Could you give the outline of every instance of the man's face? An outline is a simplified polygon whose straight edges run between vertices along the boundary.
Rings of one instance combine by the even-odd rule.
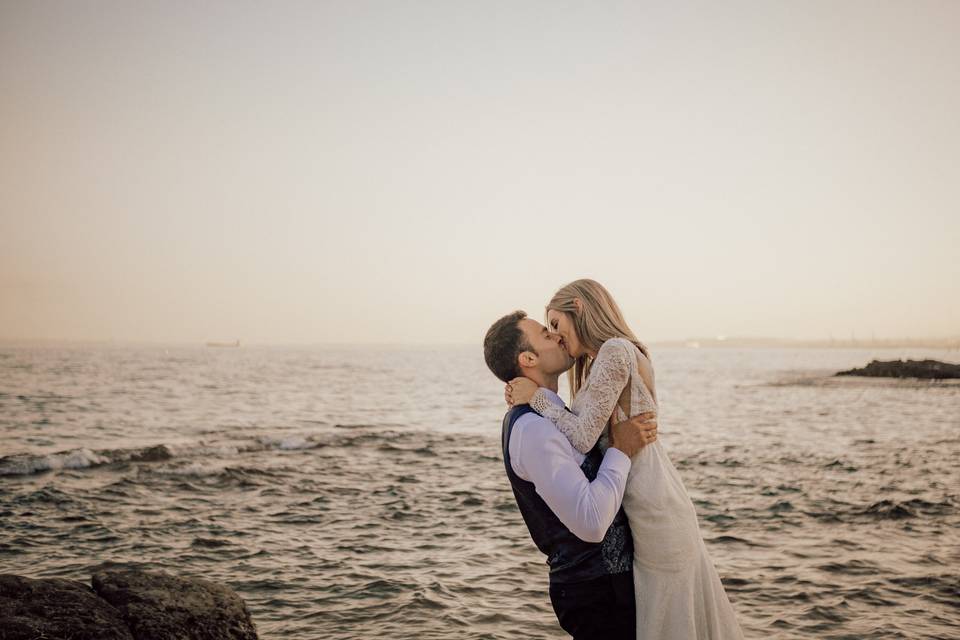
[[[546,374],[559,374],[569,369],[574,361],[562,346],[559,334],[549,332],[545,326],[529,318],[525,318],[518,323],[529,344],[538,355],[536,368]]]

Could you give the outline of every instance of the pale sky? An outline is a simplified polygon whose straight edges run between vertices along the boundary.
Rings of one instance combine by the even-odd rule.
[[[703,336],[922,338],[960,335],[960,2],[507,2],[145,2],[0,0],[0,338],[194,342],[240,339],[247,343],[479,343],[492,320],[518,307],[538,318],[556,288],[580,276],[607,284],[642,340]]]

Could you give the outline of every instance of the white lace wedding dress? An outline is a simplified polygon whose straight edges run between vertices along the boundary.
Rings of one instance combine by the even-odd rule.
[[[633,572],[637,607],[637,640],[741,640],[743,636],[730,603],[700,534],[695,508],[678,473],[659,440],[643,448],[633,459],[623,501],[623,508],[628,518],[634,544]],[[618,338],[605,341],[593,362],[588,379],[572,402],[569,411],[548,401],[542,391],[537,390],[531,402],[533,408],[552,421],[579,451],[587,453],[599,439],[612,412],[614,423],[627,419],[623,407],[629,397],[628,411],[631,416],[657,410],[656,400],[640,374],[638,360],[641,355],[637,347],[627,340]]]

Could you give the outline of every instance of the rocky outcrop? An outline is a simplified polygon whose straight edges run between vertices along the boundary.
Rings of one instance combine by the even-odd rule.
[[[39,638],[73,640],[257,640],[256,630],[244,601],[229,587],[203,579],[178,577],[166,573],[124,568],[99,571],[93,577],[93,589],[83,583],[61,579],[34,579],[0,573],[0,640],[35,640]]]
[[[97,596],[89,586],[79,582],[62,579],[33,579],[3,573],[0,577],[0,640],[26,640],[67,638],[78,640],[133,640],[131,633],[118,610]]]
[[[229,587],[202,579],[177,577],[169,574],[126,569],[98,572],[93,577],[93,588],[99,596],[119,610],[136,640],[257,640],[256,631],[244,601]]]
[[[960,379],[960,365],[930,360],[917,361],[913,360],[906,360],[884,361],[874,360],[863,368],[838,372],[836,376],[858,376],[904,378],[914,378],[940,380],[945,379]]]

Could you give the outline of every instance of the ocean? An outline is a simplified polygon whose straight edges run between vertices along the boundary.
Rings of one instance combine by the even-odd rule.
[[[480,347],[239,347],[73,345],[0,347],[0,573],[85,580],[103,563],[140,566],[226,582],[246,600],[263,639],[457,638],[462,639],[563,638],[547,596],[547,566],[527,534],[506,479],[499,447],[503,388],[485,368]],[[834,372],[879,359],[907,357],[960,361],[960,352],[914,349],[696,349],[652,348],[660,405],[660,436],[696,504],[703,536],[748,638],[960,638],[960,383],[831,377]]]

